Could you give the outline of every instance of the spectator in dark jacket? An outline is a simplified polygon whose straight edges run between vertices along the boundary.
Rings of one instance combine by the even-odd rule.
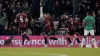
[[[54,12],[53,12],[55,15],[55,19],[53,20],[59,20],[62,13],[62,9],[59,3],[59,1],[56,1],[55,7],[54,8]]]
[[[5,26],[7,26],[7,20],[6,17],[7,19],[6,12],[5,14],[2,10],[2,4],[0,4],[0,34],[2,34],[3,29],[4,31]]]

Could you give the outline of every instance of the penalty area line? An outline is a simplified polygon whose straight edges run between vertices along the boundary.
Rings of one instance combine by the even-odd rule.
[[[67,56],[69,55],[63,54],[51,53],[38,53],[40,52],[36,53],[26,52],[0,52],[0,54],[10,54],[17,55],[21,54],[28,55],[40,55],[53,56]]]

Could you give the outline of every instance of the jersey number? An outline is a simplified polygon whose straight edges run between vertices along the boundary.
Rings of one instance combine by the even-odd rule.
[[[22,22],[24,22],[23,17],[24,16],[20,16],[20,22],[24,23]]]

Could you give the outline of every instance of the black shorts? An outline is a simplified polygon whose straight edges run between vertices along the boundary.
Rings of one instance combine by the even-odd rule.
[[[74,30],[69,30],[68,34],[70,35],[74,35],[76,31]]]
[[[77,34],[75,35],[79,35],[81,34],[77,31],[73,30],[74,31],[70,31],[66,34],[72,35]]]
[[[26,28],[25,27],[21,27],[20,30],[21,34],[22,33],[26,32]]]
[[[72,35],[76,34],[79,35],[79,31],[77,30],[71,30],[67,33],[71,35]]]

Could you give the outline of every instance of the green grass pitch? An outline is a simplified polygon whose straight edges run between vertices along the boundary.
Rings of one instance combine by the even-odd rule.
[[[19,48],[0,48],[0,56],[100,56],[100,48],[26,48],[23,47]]]

